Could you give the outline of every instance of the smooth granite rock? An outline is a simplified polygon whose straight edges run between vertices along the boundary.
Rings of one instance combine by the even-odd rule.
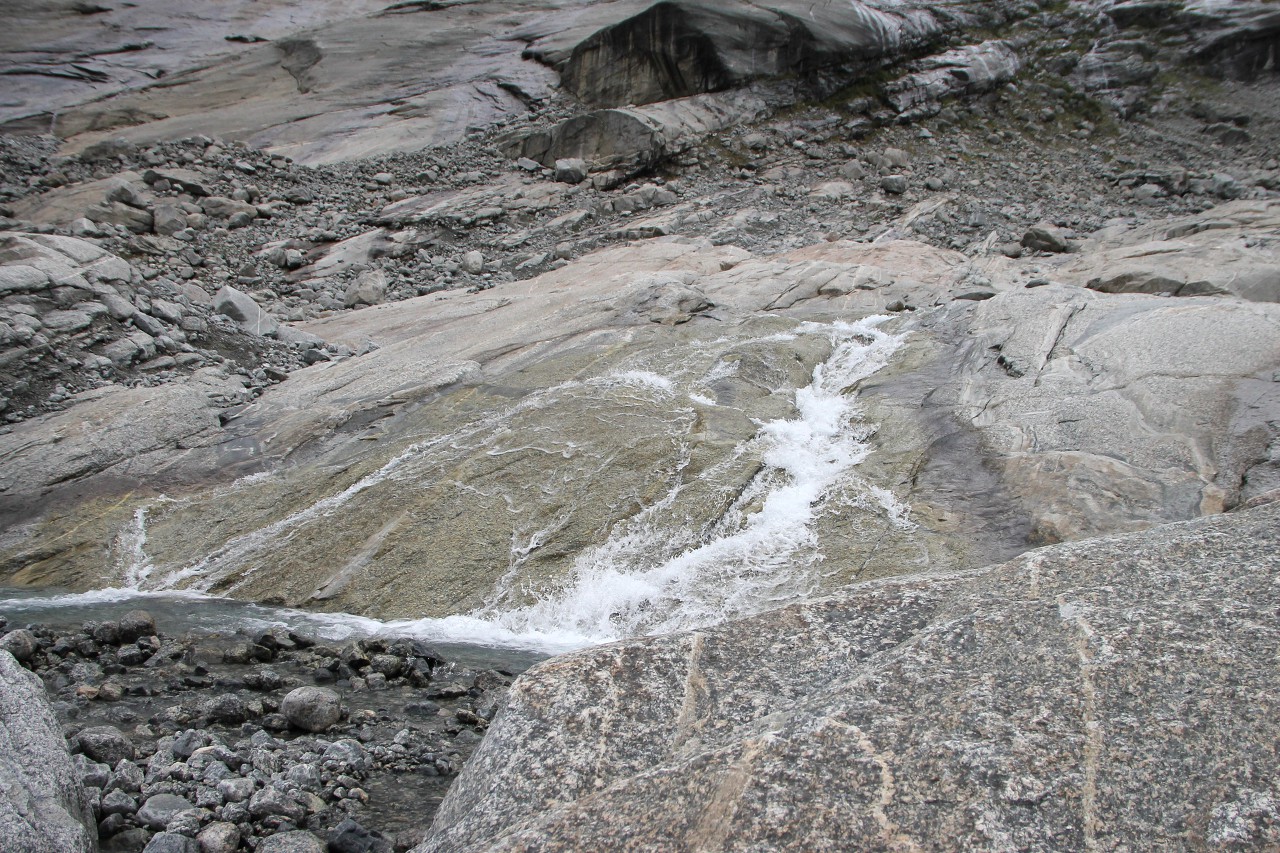
[[[630,641],[551,660],[517,679],[501,715],[449,794],[420,853],[511,850],[666,849],[775,850],[1266,848],[1277,843],[1277,676],[1275,611],[1280,570],[1280,503],[1261,508],[1027,553],[1012,562],[961,575],[900,578],[853,587],[840,595],[700,632]]]
[[[97,853],[97,830],[92,809],[40,680],[18,664],[10,654],[0,650],[0,850],[4,853]]]

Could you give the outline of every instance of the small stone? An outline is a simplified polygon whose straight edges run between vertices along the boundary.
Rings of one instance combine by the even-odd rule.
[[[460,265],[463,271],[472,274],[480,274],[484,269],[485,258],[483,254],[477,250],[472,250],[463,255]]]
[[[98,226],[91,220],[85,217],[80,217],[73,220],[67,228],[73,236],[84,238],[91,238],[100,237],[102,233]]]
[[[248,295],[230,286],[224,286],[214,295],[214,310],[218,313],[229,317],[247,332],[263,336],[269,336],[275,333],[279,325],[277,320],[264,310]]]
[[[393,678],[401,674],[404,668],[404,662],[399,656],[388,654],[376,654],[371,657],[369,665],[375,672],[381,673],[389,678]]]
[[[118,625],[121,642],[134,642],[141,638],[156,635],[156,627],[154,617],[146,610],[135,610],[127,613],[120,619]]]
[[[353,819],[345,818],[328,833],[329,853],[392,853],[393,849],[392,843],[379,834],[370,831]]]
[[[223,821],[218,821],[209,824],[196,835],[196,840],[199,846],[200,853],[235,853],[239,846],[241,838],[241,832],[234,823]]]
[[[300,763],[289,767],[286,773],[286,778],[304,790],[318,791],[322,785],[321,775],[314,764]]]
[[[327,853],[328,847],[323,840],[311,833],[303,830],[293,831],[275,834],[261,840],[256,849],[256,853]]]
[[[232,693],[224,693],[207,699],[201,706],[204,715],[212,722],[233,725],[247,721],[253,715],[244,700]]]
[[[153,211],[153,229],[157,234],[170,236],[188,227],[185,213],[175,205],[167,204],[157,204]]]
[[[105,789],[110,789],[109,781],[111,774],[111,769],[108,765],[94,761],[83,754],[78,754],[71,757],[84,786]]]
[[[8,651],[14,658],[23,663],[30,662],[38,650],[39,646],[36,636],[30,631],[26,629],[16,629],[0,638],[0,650]]]
[[[892,147],[884,149],[883,157],[889,166],[901,169],[910,165],[910,155],[902,149]]]
[[[135,793],[141,791],[144,780],[144,773],[141,767],[132,761],[128,760],[121,760],[112,772],[107,784],[108,789]]]
[[[110,814],[104,816],[98,824],[98,839],[105,840],[120,833],[128,825],[124,816],[119,814]],[[145,838],[142,843],[145,844]]]
[[[88,757],[112,767],[116,766],[120,761],[133,759],[135,754],[134,746],[120,730],[111,726],[96,726],[83,729],[78,736],[81,751]]]
[[[134,797],[124,791],[112,790],[104,795],[100,804],[100,813],[104,816],[114,814],[131,815],[137,812],[138,805]]]
[[[295,689],[285,696],[280,705],[280,711],[294,727],[313,732],[321,732],[327,730],[341,718],[341,706],[338,694],[326,688],[311,686],[303,686]]]
[[[1209,187],[1211,193],[1219,198],[1228,200],[1238,198],[1244,195],[1245,190],[1242,184],[1233,176],[1225,173],[1215,173],[1212,177]]]
[[[194,808],[176,813],[166,824],[165,831],[171,833],[176,833],[193,839],[201,827],[202,820],[207,816],[207,812],[200,808]]]
[[[334,762],[344,768],[357,772],[367,771],[371,765],[370,757],[358,741],[348,739],[344,739],[335,742],[325,749],[323,756],[325,763]]]
[[[155,830],[164,830],[171,819],[180,812],[196,808],[192,802],[182,797],[173,794],[163,793],[157,793],[148,798],[137,812],[137,818],[143,824]]]
[[[217,790],[224,800],[234,803],[244,802],[250,798],[256,789],[256,783],[252,778],[236,777],[222,780],[217,783]]]
[[[280,816],[295,822],[303,818],[303,809],[287,795],[283,792],[273,787],[267,787],[259,790],[250,798],[248,806],[250,814],[257,818],[262,818],[272,816]]]
[[[152,837],[141,853],[200,853],[199,843],[194,839],[180,834],[168,832],[160,832]]]
[[[130,156],[137,151],[137,145],[123,138],[115,138],[95,143],[85,148],[79,155],[81,160],[87,163],[94,163],[110,161],[123,156]]]

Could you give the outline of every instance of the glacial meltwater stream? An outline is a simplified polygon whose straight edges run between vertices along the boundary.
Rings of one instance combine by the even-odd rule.
[[[183,510],[184,498],[159,497],[136,509],[113,543],[115,580],[109,589],[66,595],[0,593],[0,612],[17,621],[49,621],[60,608],[68,612],[141,606],[165,611],[188,627],[220,628],[282,622],[330,636],[382,633],[421,637],[465,657],[480,646],[554,653],[639,635],[698,628],[796,601],[822,590],[824,552],[816,523],[826,514],[858,507],[899,529],[910,527],[909,509],[887,490],[858,477],[857,466],[867,456],[876,425],[863,422],[853,388],[886,365],[907,336],[881,330],[884,317],[849,323],[800,323],[770,337],[700,342],[701,368],[684,368],[685,355],[544,388],[447,434],[419,437],[379,467],[342,489],[232,536],[194,561],[166,562],[149,555],[149,526],[157,515]],[[510,540],[508,566],[477,607],[443,617],[381,621],[354,615],[275,609],[226,600],[257,580],[273,553],[306,546],[320,526],[377,490],[433,488],[447,482],[507,508]],[[591,435],[581,439],[527,420],[566,402],[627,428],[634,407],[636,441],[668,442],[674,462],[649,477],[658,488],[605,529],[603,536],[572,553],[571,567],[551,579],[524,575],[525,564],[569,525],[582,482],[607,473],[614,456],[583,450]],[[727,445],[720,461],[696,471],[690,467],[689,435],[696,424],[717,416],[716,390],[740,368],[725,352],[762,347],[779,360],[793,361],[788,350],[803,339],[830,348],[812,370],[808,385],[764,389],[765,396],[787,394],[789,417],[751,418],[755,433]],[[514,487],[500,480],[462,483],[457,472],[473,458],[491,460],[535,454],[548,458],[559,484]],[[375,530],[363,552],[319,586],[312,600],[320,601],[365,571],[387,536]],[[268,472],[235,482],[226,491],[253,489],[277,475]],[[749,473],[723,486],[714,478],[746,467]],[[698,511],[685,505],[698,493]]]

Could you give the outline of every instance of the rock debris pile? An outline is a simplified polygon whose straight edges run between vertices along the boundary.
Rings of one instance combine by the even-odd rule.
[[[442,793],[480,739],[511,679],[498,671],[472,671],[447,664],[434,649],[416,640],[365,639],[334,647],[283,629],[260,630],[248,635],[194,635],[178,638],[159,633],[149,613],[137,610],[117,620],[86,623],[77,630],[4,625],[0,648],[40,678],[66,737],[102,851],[128,851],[340,850],[387,851],[403,849],[419,840]],[[405,809],[405,785],[413,785],[414,811]]]

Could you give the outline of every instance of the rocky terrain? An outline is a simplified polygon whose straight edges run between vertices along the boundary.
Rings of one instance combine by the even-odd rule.
[[[119,619],[86,623],[76,628],[2,626],[0,646],[6,697],[25,684],[23,666],[41,677],[37,689],[48,695],[55,752],[65,731],[72,759],[38,760],[61,773],[58,790],[84,794],[84,807],[67,808],[69,832],[81,820],[103,851],[188,850],[194,837],[201,852],[243,849],[325,850],[392,851],[416,844],[429,825],[435,807],[492,718],[512,673],[469,670],[444,661],[438,652],[420,641],[365,639],[336,646],[282,628],[246,633],[165,635],[147,611],[133,611]],[[5,840],[6,850],[72,850],[74,844],[53,837]],[[6,707],[5,726],[14,726],[20,710],[43,704],[27,696]],[[20,803],[5,816],[18,829],[31,810]],[[288,833],[292,846],[273,847],[263,841]],[[10,738],[40,742],[36,734],[10,732]],[[6,764],[7,782],[25,771]],[[32,763],[15,753],[22,768]]]
[[[178,850],[216,822],[227,850],[334,840],[345,818],[403,848],[419,840],[431,812],[407,808],[391,776],[437,772],[419,797],[438,797],[491,719],[497,722],[445,804],[424,849],[598,849],[638,838],[658,849],[795,849],[997,847],[1245,846],[1274,844],[1276,786],[1264,753],[1267,663],[1247,627],[1264,622],[1280,479],[1280,13],[1273,2],[666,2],[561,0],[287,4],[261,0],[192,13],[187,4],[18,3],[0,45],[0,228],[0,576],[5,586],[186,591],[392,621],[361,647],[308,646],[300,633],[218,639],[35,627],[13,654],[41,675],[78,757],[85,727],[117,726],[135,753],[125,775],[82,757],[56,771],[60,816],[91,811],[106,850],[160,842]],[[538,666],[497,712],[506,677],[458,672],[445,697],[421,637],[561,651],[621,641]],[[288,689],[334,678],[349,712],[332,732],[299,735],[282,710]],[[209,765],[284,796],[279,812],[210,793]],[[1226,704],[1219,720],[1164,707],[1168,685]],[[138,816],[151,795],[186,797],[175,822]],[[1126,805],[1156,780],[1182,779],[1139,815]],[[326,767],[328,749],[357,742],[368,760]],[[865,769],[817,792],[828,761]]]

